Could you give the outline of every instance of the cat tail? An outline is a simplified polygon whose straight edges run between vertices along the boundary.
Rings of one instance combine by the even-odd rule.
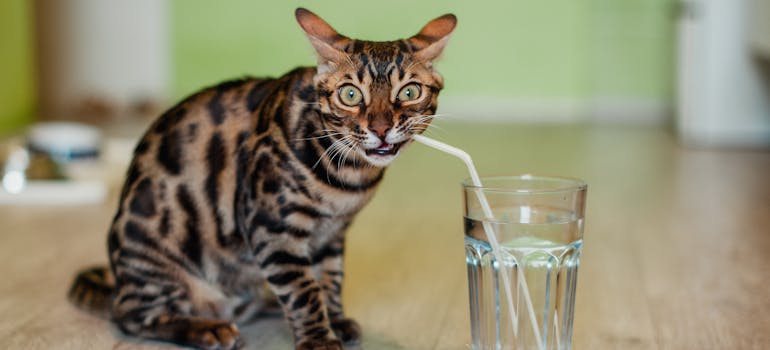
[[[96,266],[80,271],[77,275],[68,293],[68,297],[74,305],[97,315],[109,318],[113,293],[115,289],[115,281],[111,270],[106,266]]]

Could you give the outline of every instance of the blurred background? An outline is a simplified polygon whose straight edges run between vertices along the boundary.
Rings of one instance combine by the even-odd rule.
[[[7,0],[0,5],[0,134],[15,133],[39,119],[81,119],[95,124],[143,115],[154,116],[174,101],[202,87],[243,75],[276,76],[296,66],[314,64],[312,52],[293,19],[293,9],[300,5],[312,8],[341,32],[353,37],[386,40],[412,35],[428,20],[448,11],[457,14],[461,22],[439,66],[448,83],[442,97],[442,112],[458,119],[503,122],[572,123],[623,123],[673,126],[689,143],[701,145],[765,146],[770,144],[770,108],[767,77],[762,78],[762,59],[770,54],[770,34],[767,1],[579,0],[519,1],[488,0],[473,4],[462,1],[403,1],[373,2],[324,1],[310,4],[300,1],[261,3],[244,0],[215,3],[198,0],[148,0],[126,1],[73,0],[45,1]]]
[[[575,349],[770,349],[770,317],[756,321],[756,310],[770,309],[766,283],[770,278],[770,214],[770,0],[428,0],[349,1],[157,0],[1,0],[0,9],[0,253],[0,303],[0,324],[0,348],[81,349],[114,347],[115,338],[106,326],[72,310],[62,297],[74,271],[88,264],[105,263],[104,236],[117,203],[118,191],[137,138],[152,120],[181,98],[209,85],[246,75],[276,77],[297,66],[315,64],[314,52],[294,20],[297,5],[313,10],[346,36],[373,40],[390,40],[414,35],[429,20],[447,12],[456,14],[460,22],[437,67],[446,80],[431,136],[469,151],[482,175],[533,173],[579,177],[589,184],[585,253],[582,259],[575,327]],[[415,144],[393,164],[377,195],[351,226],[346,252],[346,309],[362,323],[371,349],[464,349],[469,336],[459,181],[469,174],[460,162]],[[291,337],[280,322],[267,332],[250,331],[249,343],[261,348],[287,348]]]
[[[99,159],[113,165],[107,169],[123,169],[135,141],[147,125],[174,102],[206,86],[241,76],[278,76],[297,66],[315,64],[314,53],[293,18],[296,6],[310,7],[345,35],[378,41],[412,36],[429,20],[447,12],[456,13],[460,22],[438,66],[446,81],[438,113],[442,123],[451,123],[649,128],[665,131],[678,145],[691,148],[768,149],[770,142],[770,0],[709,1],[641,0],[550,0],[546,1],[490,0],[472,4],[465,1],[327,1],[309,4],[299,0],[264,3],[243,0],[216,3],[200,0],[6,0],[0,6],[0,138],[6,141],[0,156],[5,172],[36,163],[40,179],[74,178],[73,174],[55,174],[35,155],[46,155],[60,165],[76,158]],[[103,179],[106,175],[93,168],[75,172],[88,178]],[[13,175],[4,188],[23,188]],[[114,171],[116,181],[123,173]]]

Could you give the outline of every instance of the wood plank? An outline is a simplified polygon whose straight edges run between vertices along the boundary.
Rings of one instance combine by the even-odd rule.
[[[578,285],[573,349],[770,349],[770,291],[766,286],[770,273],[770,152],[681,150],[669,133],[662,129],[583,126],[473,125],[445,123],[441,139],[469,150],[483,174],[510,174],[526,172],[582,177],[589,182],[587,222]],[[362,349],[468,349],[470,337],[462,229],[460,180],[468,176],[463,166],[453,158],[413,144],[390,169],[378,194],[356,220],[348,235],[344,300],[347,312],[361,323],[365,333]],[[0,349],[169,349],[175,347],[123,337],[110,323],[76,310],[64,298],[74,273],[83,266],[106,262],[105,233],[115,205],[114,191],[110,201],[102,205],[67,208],[0,207],[0,316]],[[249,349],[291,349],[291,337],[285,321],[273,317],[242,327]]]

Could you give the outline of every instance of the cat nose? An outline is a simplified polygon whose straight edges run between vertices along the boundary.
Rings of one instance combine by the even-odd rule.
[[[376,134],[379,138],[384,140],[387,133],[391,128],[391,125],[384,123],[375,123],[369,126],[369,130],[370,130]]]

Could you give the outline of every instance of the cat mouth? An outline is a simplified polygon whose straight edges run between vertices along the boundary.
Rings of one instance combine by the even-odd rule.
[[[400,142],[393,144],[388,143],[383,141],[377,148],[366,149],[365,152],[367,156],[389,156],[396,155],[401,147],[405,142]]]

